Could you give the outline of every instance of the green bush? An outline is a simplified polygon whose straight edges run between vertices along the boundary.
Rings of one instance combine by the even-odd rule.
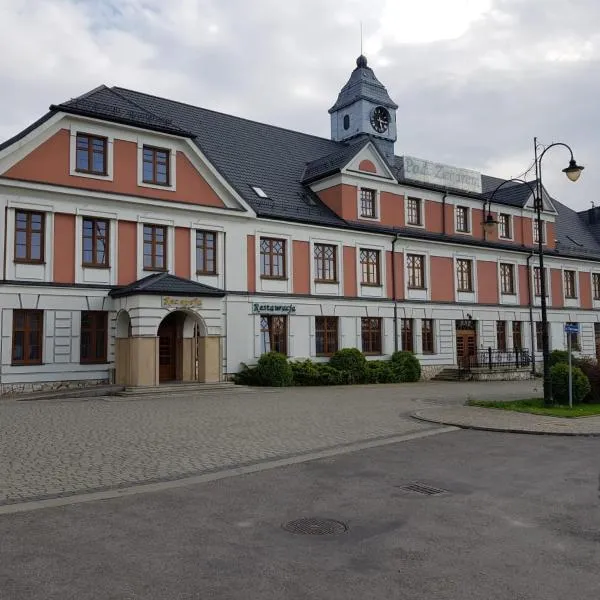
[[[257,367],[249,367],[246,363],[242,363],[242,369],[237,373],[233,374],[233,382],[238,385],[256,386],[261,385],[259,377]]]
[[[399,381],[397,372],[393,369],[390,361],[378,360],[367,361],[366,383],[396,383]]]
[[[290,363],[293,375],[294,384],[298,386],[313,386],[322,385],[322,377],[321,372],[317,363],[314,363],[309,359],[301,361],[294,361]]]
[[[418,359],[414,355],[413,353],[406,351],[398,351],[393,353],[390,360],[392,369],[395,371],[398,382],[415,382],[420,380],[421,376],[421,367]]]
[[[347,383],[348,379],[347,373],[338,370],[325,363],[317,363],[317,368],[319,372],[320,380],[320,385],[342,385]]]
[[[260,385],[274,387],[283,387],[293,385],[293,373],[292,368],[285,355],[277,352],[269,352],[262,355],[259,359],[256,369]]]
[[[361,383],[366,380],[367,366],[367,362],[365,356],[357,348],[344,348],[334,353],[329,362],[329,366],[337,370],[345,373],[348,379],[347,383]]]
[[[563,405],[568,404],[569,394],[569,368],[567,364],[559,363],[553,366],[550,370],[554,403]],[[591,389],[590,383],[587,377],[579,367],[572,367],[573,393],[573,403],[579,403],[590,393]]]
[[[582,402],[596,404],[600,404],[600,366],[597,361],[589,358],[581,358],[576,361],[576,365],[580,368],[583,373],[588,379],[590,386],[590,392],[583,398]]]
[[[550,364],[550,368],[557,364],[562,364],[560,363],[568,364],[568,351],[560,350],[553,350],[550,354],[549,358]]]

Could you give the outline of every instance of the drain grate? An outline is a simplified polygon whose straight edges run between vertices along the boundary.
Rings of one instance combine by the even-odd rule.
[[[431,496],[447,493],[447,490],[442,489],[433,487],[422,483],[414,482],[400,487],[400,489],[410,492],[418,493],[422,495]]]
[[[291,521],[283,525],[283,529],[291,533],[307,535],[333,535],[346,532],[348,528],[345,524],[339,521],[331,519],[316,518],[302,518]]]

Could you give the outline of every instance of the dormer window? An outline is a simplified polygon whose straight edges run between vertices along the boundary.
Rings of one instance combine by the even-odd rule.
[[[350,116],[348,115],[344,115],[343,120],[343,124],[344,130],[348,130],[350,126]]]
[[[78,133],[76,137],[76,171],[79,172],[103,176],[107,174],[107,138],[83,133]]]
[[[143,183],[168,186],[170,185],[170,151],[167,149],[143,146]]]
[[[360,216],[364,218],[369,218],[373,219],[377,218],[376,201],[376,191],[372,189],[361,188],[360,193]]]

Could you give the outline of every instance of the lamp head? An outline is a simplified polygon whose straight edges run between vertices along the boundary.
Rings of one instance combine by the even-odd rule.
[[[491,233],[494,229],[497,224],[497,219],[496,221],[491,213],[492,212],[488,212],[483,223],[484,228],[487,233]]]
[[[566,174],[570,181],[575,182],[580,178],[581,172],[584,168],[583,166],[577,165],[575,159],[571,159],[567,168],[563,169],[563,172]]]

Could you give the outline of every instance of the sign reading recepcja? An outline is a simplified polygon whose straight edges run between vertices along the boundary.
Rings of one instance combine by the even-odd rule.
[[[166,296],[162,298],[162,304],[163,308],[196,308],[202,306],[202,299],[194,297],[188,298],[175,298]]]
[[[403,156],[403,170],[405,178],[455,189],[459,189],[475,193],[482,193],[482,187],[481,174],[471,170],[459,168],[443,164],[408,156]]]
[[[292,314],[296,312],[296,306],[292,304],[265,304],[253,303],[252,308],[253,313],[268,314]]]

